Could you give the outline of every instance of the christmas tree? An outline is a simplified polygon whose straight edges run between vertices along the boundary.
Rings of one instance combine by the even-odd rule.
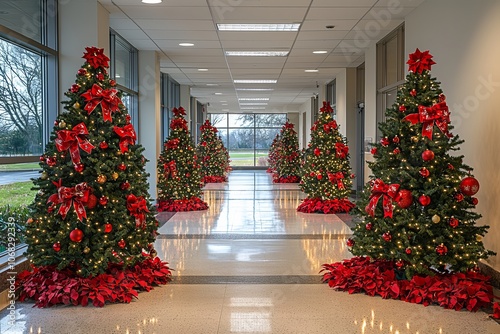
[[[201,181],[201,167],[198,162],[198,158],[195,151],[195,147],[190,135],[184,115],[186,115],[184,108],[180,107],[172,110],[174,117],[170,124],[170,134],[164,144],[164,148],[158,160],[158,211],[185,211],[204,210],[208,209],[208,205],[200,198],[203,184]]]
[[[479,183],[471,174],[472,168],[463,163],[463,156],[455,154],[463,140],[451,133],[450,113],[439,83],[430,74],[431,65],[435,64],[428,51],[422,52],[417,49],[408,59],[409,69],[405,84],[399,89],[395,104],[386,111],[386,121],[379,125],[383,138],[371,149],[375,159],[370,165],[373,175],[364,192],[363,197],[358,204],[357,213],[365,219],[356,225],[353,238],[347,241],[354,255],[366,255],[374,259],[394,261],[397,268],[409,279],[415,274],[432,274],[437,270],[443,272],[465,272],[476,267],[478,261],[494,254],[484,249],[482,239],[489,226],[477,226],[476,222],[481,216],[473,211],[479,200],[472,196],[479,190]]]
[[[300,181],[300,165],[301,165],[297,133],[294,129],[294,125],[287,121],[280,131],[279,137],[279,144],[275,145],[280,148],[276,152],[276,156],[275,171],[273,177],[273,182],[278,183],[296,183]]]
[[[268,155],[268,166],[267,172],[272,174],[276,173],[277,167],[277,163],[281,142],[281,138],[279,133],[278,133],[273,140],[270,147]]]
[[[301,212],[310,213],[316,212],[328,214],[333,213],[348,212],[355,206],[348,198],[351,192],[352,179],[354,176],[350,173],[349,154],[349,150],[346,140],[339,132],[338,125],[331,115],[333,110],[328,102],[323,102],[323,106],[320,110],[320,116],[311,129],[312,130],[311,137],[302,170],[302,179],[300,183],[301,190],[307,194],[307,198],[302,201],[297,210]]]
[[[50,287],[37,284],[45,280],[36,280],[45,275],[60,284],[55,277],[69,279],[93,278],[106,274],[116,277],[135,270],[131,269],[149,265],[156,253],[152,246],[156,236],[157,223],[148,193],[147,174],[144,167],[146,160],[142,154],[144,150],[136,141],[136,134],[115,82],[109,79],[107,72],[109,58],[103,54],[103,49],[88,47],[83,56],[85,63],[77,72],[76,81],[66,94],[68,100],[64,102],[67,112],[58,116],[44,153],[40,158],[41,176],[34,180],[34,189],[39,190],[31,207],[32,215],[26,230],[28,247],[27,255],[36,267],[35,273],[24,273],[20,283],[23,288],[21,298],[30,297],[38,299],[37,304],[43,306],[69,301],[69,296],[63,297],[64,293],[49,300],[45,298],[47,293],[56,293]],[[89,296],[72,286],[71,303],[85,305],[90,297],[95,305],[102,306],[105,301],[128,301],[116,296]],[[158,275],[164,283],[170,273],[164,265]],[[114,281],[114,285],[124,291],[130,288]],[[54,272],[65,273],[58,276]]]
[[[204,124],[200,127],[201,133],[201,137],[200,142],[197,148],[198,155],[201,162],[201,167],[202,181],[205,183],[216,183],[227,182],[227,174],[229,166],[228,152],[225,148],[221,139],[217,134],[218,131],[216,127],[212,126],[209,120],[206,120]]]

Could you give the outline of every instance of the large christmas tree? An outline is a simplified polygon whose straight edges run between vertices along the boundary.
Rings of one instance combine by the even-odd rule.
[[[311,213],[315,212],[328,214],[333,213],[348,212],[355,206],[348,198],[351,192],[352,178],[349,161],[349,150],[345,139],[339,132],[338,125],[331,115],[333,110],[328,102],[323,102],[323,106],[320,110],[320,116],[311,129],[312,130],[311,137],[302,170],[302,179],[300,183],[301,190],[307,194],[307,198],[300,204],[297,210],[301,212]]]
[[[216,183],[227,182],[227,174],[229,170],[229,162],[227,149],[224,146],[221,138],[217,135],[218,131],[216,127],[212,126],[209,120],[206,120],[204,124],[200,127],[201,133],[200,142],[197,147],[198,156],[201,162],[201,169],[202,181],[205,183]]]
[[[63,284],[62,274],[67,279],[94,278],[106,273],[116,278],[121,272],[144,266],[156,255],[153,246],[156,234],[157,224],[148,192],[147,174],[144,167],[146,160],[142,154],[144,150],[136,141],[136,134],[115,82],[109,79],[107,72],[109,58],[103,54],[103,49],[87,47],[83,57],[86,61],[78,71],[75,82],[66,94],[68,100],[64,102],[67,112],[58,116],[44,154],[40,158],[41,176],[34,180],[34,189],[38,190],[32,209],[32,218],[27,226],[28,257],[36,267],[35,273],[24,273],[20,283],[23,289],[21,298],[34,297],[40,307],[60,303],[86,304],[92,298],[95,305],[102,306],[105,301],[127,301],[111,295],[112,286],[109,296],[88,295],[74,286],[66,291],[67,295],[50,287],[43,277],[52,279],[54,284]],[[157,276],[166,278],[169,273],[167,266]],[[119,288],[124,286],[115,281],[114,285]],[[47,300],[46,296],[51,293],[53,297]],[[125,285],[131,282],[121,281]]]
[[[191,138],[184,115],[186,115],[184,108],[180,107],[172,110],[174,117],[170,124],[170,134],[164,144],[164,148],[158,160],[158,211],[183,211],[206,210],[208,206],[200,197],[203,184],[201,181],[201,167],[198,162],[194,144]]]
[[[278,155],[280,154],[280,150],[281,140],[280,133],[278,133],[273,140],[270,146],[268,156],[268,167],[267,172],[272,174],[276,173],[277,167]]]
[[[439,83],[430,74],[431,65],[435,64],[428,51],[421,52],[417,49],[408,59],[409,69],[405,84],[399,89],[395,104],[386,111],[386,121],[380,124],[382,139],[371,149],[376,161],[369,163],[373,175],[358,206],[357,213],[365,219],[354,227],[354,237],[348,241],[354,255],[367,255],[374,259],[393,260],[401,272],[405,271],[406,277],[411,278],[415,273],[430,274],[436,271],[465,272],[476,267],[479,260],[487,258],[492,252],[485,250],[482,239],[489,227],[475,225],[480,215],[473,210],[479,201],[473,195],[479,190],[479,183],[471,174],[472,168],[463,163],[463,156],[455,154],[463,140],[451,133],[450,113]]]
[[[276,158],[275,171],[273,177],[273,182],[278,183],[296,183],[300,181],[300,177],[301,171],[300,172],[301,162],[297,133],[294,129],[294,125],[287,121],[282,128],[279,135],[279,142],[274,145],[280,148],[276,152],[277,157]]]

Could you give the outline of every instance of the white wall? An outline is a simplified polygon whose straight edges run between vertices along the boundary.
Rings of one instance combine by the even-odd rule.
[[[413,52],[417,47],[421,50],[429,50],[437,64],[432,66],[432,73],[440,82],[452,114],[452,124],[456,127],[451,131],[465,140],[459,153],[465,155],[465,163],[475,168],[474,175],[479,180],[481,188],[477,196],[479,200],[477,211],[484,216],[478,223],[491,226],[484,242],[486,247],[500,254],[500,155],[498,151],[500,128],[500,45],[499,41],[500,25],[500,2],[496,0],[471,1],[465,0],[448,0],[432,1],[428,0],[406,17],[406,54]],[[496,270],[500,270],[500,255],[486,261]]]
[[[307,147],[307,144],[310,140],[310,133],[311,133],[310,129],[312,126],[312,119],[311,102],[312,101],[308,100],[302,104],[299,109],[299,122],[300,126],[296,128],[299,135],[299,146],[301,149]],[[304,118],[304,113],[306,121],[305,124],[303,120]],[[305,147],[303,144],[305,141]]]
[[[374,44],[365,52],[365,138],[371,138],[372,142],[376,142],[376,132],[377,126],[376,115],[377,103],[376,80],[376,44]],[[364,182],[368,182],[371,172],[367,162],[373,160],[373,156],[370,152],[365,152]]]

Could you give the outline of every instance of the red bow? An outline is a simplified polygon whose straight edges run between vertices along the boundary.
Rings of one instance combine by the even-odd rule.
[[[150,212],[147,206],[147,202],[142,196],[138,197],[130,193],[127,197],[127,208],[130,213],[130,215],[136,217],[136,227],[139,228],[145,229],[146,225],[145,214],[146,213]]]
[[[178,129],[182,129],[187,131],[187,123],[185,119],[181,118],[176,118],[171,121],[170,128],[174,130]]]
[[[335,145],[336,153],[336,157],[341,159],[345,159],[347,156],[349,149],[349,147],[342,143],[337,142]]]
[[[344,179],[344,175],[342,172],[332,173],[328,172],[327,174],[330,182],[335,183],[337,183],[337,186],[339,190],[344,190],[345,188],[345,187],[342,180]]]
[[[175,161],[171,161],[168,163],[164,163],[163,168],[164,166],[164,170],[165,178],[168,178],[169,174],[171,174],[173,178],[174,177],[175,177],[177,173],[176,163]]]
[[[430,107],[419,105],[418,109],[419,109],[418,113],[410,114],[406,116],[403,120],[410,121],[413,125],[419,122],[423,124],[422,135],[432,140],[434,122],[441,131],[443,133],[449,137],[451,136],[448,131],[448,124],[450,121],[450,113],[445,101],[437,103]]]
[[[128,124],[121,128],[117,126],[113,127],[114,132],[120,137],[120,142],[119,144],[121,152],[124,153],[128,151],[128,146],[130,145],[134,145],[135,143],[136,138],[136,134],[132,124]]]
[[[72,130],[61,130],[57,131],[57,137],[54,141],[56,147],[59,152],[69,149],[71,158],[73,163],[76,164],[80,163],[81,160],[79,148],[90,154],[94,146],[87,140],[85,136],[88,135],[88,130],[83,122],[75,126],[74,126]]]
[[[186,115],[185,109],[183,107],[175,108],[175,106],[172,110],[172,112],[175,116],[179,116]]]
[[[325,101],[323,101],[323,105],[320,109],[320,112],[327,113],[332,113],[333,111],[333,110],[329,102]]]
[[[294,124],[287,122],[286,122],[284,126],[285,129],[292,129],[294,128]]]
[[[167,149],[177,149],[180,141],[178,138],[173,138],[175,139],[168,140],[165,145]]]
[[[375,213],[375,209],[378,202],[379,198],[383,196],[383,204],[384,218],[388,217],[392,218],[393,214],[392,203],[392,199],[397,200],[397,197],[400,185],[398,184],[393,184],[387,185],[380,179],[376,179],[373,184],[369,204],[365,207],[365,211],[374,218]]]
[[[90,189],[85,182],[78,184],[74,187],[66,187],[62,186],[62,180],[59,180],[59,182],[54,182],[52,183],[58,187],[58,192],[52,195],[48,198],[47,203],[54,202],[53,206],[62,203],[58,211],[64,220],[72,205],[73,204],[78,218],[81,222],[83,218],[87,218],[85,208],[84,206],[88,201],[90,193]]]
[[[91,89],[81,95],[87,102],[84,108],[90,114],[101,103],[101,107],[104,121],[112,122],[111,113],[119,111],[119,106],[122,102],[116,94],[119,92],[115,89],[111,89],[105,90],[101,87],[96,84],[94,84]]]

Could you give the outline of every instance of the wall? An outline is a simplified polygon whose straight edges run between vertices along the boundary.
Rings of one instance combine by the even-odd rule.
[[[308,100],[302,104],[299,108],[299,118],[300,118],[299,122],[300,126],[296,128],[299,135],[299,147],[302,149],[307,147],[307,144],[310,140],[310,133],[311,133],[310,129],[312,126],[312,119],[311,102],[312,101]],[[303,120],[304,118],[304,113],[306,121],[305,124]]]
[[[417,47],[421,50],[429,50],[437,64],[432,67],[432,73],[440,82],[452,114],[452,123],[455,127],[452,132],[459,135],[465,141],[459,153],[465,155],[465,163],[475,168],[474,175],[479,180],[481,188],[477,196],[479,200],[477,211],[484,216],[478,223],[492,226],[484,240],[486,248],[500,253],[500,174],[498,170],[500,159],[497,146],[500,129],[500,65],[498,57],[500,53],[499,33],[500,29],[500,2],[495,0],[472,1],[464,0],[441,0],[439,1],[426,1],[406,17],[406,54],[413,52]],[[495,269],[500,271],[500,255],[486,261]]]
[[[370,137],[372,142],[376,142],[376,130],[377,126],[376,119],[377,97],[376,86],[376,44],[374,44],[365,52],[365,139]],[[365,152],[364,181],[368,182],[371,171],[368,165],[368,161],[373,161],[373,156],[370,152]]]

